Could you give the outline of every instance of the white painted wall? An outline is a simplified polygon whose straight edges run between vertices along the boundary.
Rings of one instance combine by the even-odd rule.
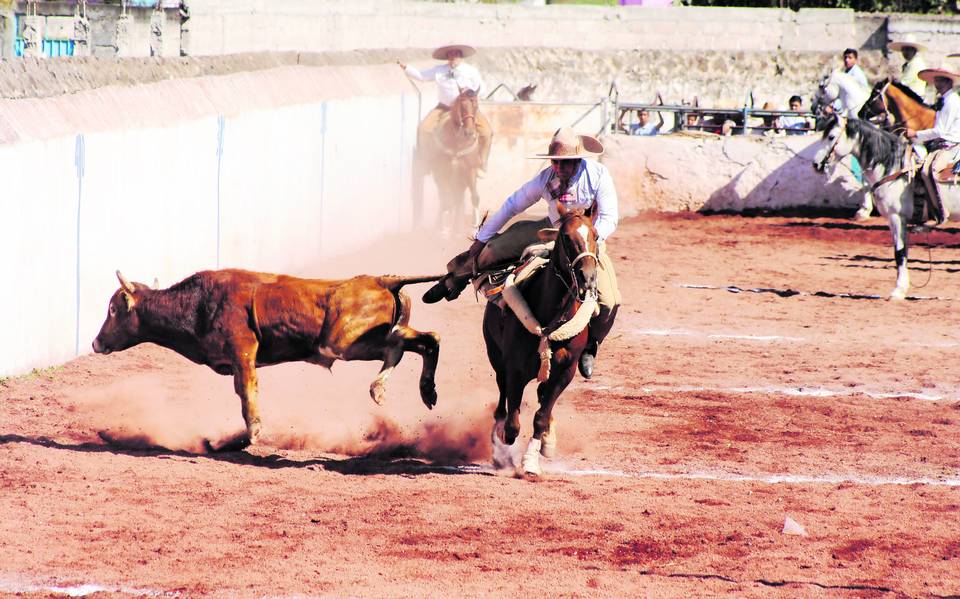
[[[165,288],[198,270],[230,267],[297,274],[310,264],[363,248],[371,239],[409,227],[409,171],[418,120],[416,94],[394,64],[389,67],[288,67],[253,73],[166,82],[131,88],[105,88],[62,98],[0,102],[0,178],[8,183],[0,201],[0,221],[6,226],[0,242],[0,312],[8,317],[0,347],[0,377],[62,362],[87,352],[106,315],[107,301],[118,286],[114,273],[118,268],[131,280],[152,284],[156,276]]]

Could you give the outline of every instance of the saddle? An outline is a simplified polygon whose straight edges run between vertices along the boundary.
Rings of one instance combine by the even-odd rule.
[[[519,261],[497,269],[479,273],[473,280],[473,284],[476,291],[484,296],[487,301],[495,304],[503,310],[506,304],[503,294],[506,288],[512,285],[522,289],[522,285],[549,262],[549,254],[553,244],[548,244],[538,244],[528,247]]]

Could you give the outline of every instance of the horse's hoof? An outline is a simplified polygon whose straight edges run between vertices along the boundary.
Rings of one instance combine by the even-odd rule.
[[[541,455],[546,458],[553,458],[556,454],[557,442],[556,425],[552,417],[548,428],[541,437],[542,444],[540,450]]]
[[[376,380],[370,387],[370,394],[375,403],[379,405],[383,405],[385,401],[385,388],[383,384],[380,380]]]
[[[900,301],[905,300],[906,296],[906,292],[902,290],[894,290],[890,295],[888,299],[892,301]]]
[[[853,221],[867,221],[870,217],[870,212],[866,212],[861,210],[862,211],[857,211],[853,217]]]
[[[580,374],[586,379],[591,379],[594,370],[595,360],[595,356],[585,350],[580,357],[578,366]]]

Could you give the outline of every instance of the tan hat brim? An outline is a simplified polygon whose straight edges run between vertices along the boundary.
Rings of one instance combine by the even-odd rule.
[[[467,45],[455,44],[440,47],[435,50],[432,55],[433,58],[439,60],[447,60],[447,54],[453,50],[459,50],[462,54],[464,58],[471,56],[476,53],[476,49]]]
[[[579,135],[580,143],[582,151],[575,155],[552,155],[547,153],[528,156],[529,159],[559,159],[557,160],[590,158],[601,154],[605,151],[602,143],[594,137],[586,135]]]
[[[935,77],[941,77],[949,79],[955,84],[960,80],[960,74],[938,68],[928,69],[921,70],[918,74],[918,78],[930,84],[933,84]]]
[[[892,42],[887,45],[888,49],[892,51],[899,51],[906,47],[913,47],[918,51],[922,51],[928,49],[925,45],[913,42]]]

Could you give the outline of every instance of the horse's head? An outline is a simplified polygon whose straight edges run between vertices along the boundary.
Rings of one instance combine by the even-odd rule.
[[[853,140],[847,133],[847,119],[837,114],[833,114],[825,119],[818,127],[824,129],[820,147],[814,157],[812,166],[819,172],[824,172],[828,164],[838,161],[853,151]]]
[[[476,126],[476,121],[479,110],[477,93],[471,89],[466,89],[460,93],[451,108],[451,114],[454,123],[460,132],[466,137],[473,137],[477,135]]]
[[[822,77],[812,98],[811,107],[813,112],[819,114],[826,105],[830,105],[839,98],[841,91],[840,86],[837,81],[839,74],[835,71],[828,73]]]
[[[886,91],[890,83],[890,79],[889,78],[878,81],[874,86],[868,98],[858,113],[859,118],[879,124],[892,124],[892,120],[887,101]]]
[[[592,215],[595,205],[588,209],[568,208],[561,202],[557,202],[557,207],[561,220],[551,261],[563,278],[569,272],[570,283],[576,291],[579,300],[597,297],[598,241],[596,231],[593,225]]]

